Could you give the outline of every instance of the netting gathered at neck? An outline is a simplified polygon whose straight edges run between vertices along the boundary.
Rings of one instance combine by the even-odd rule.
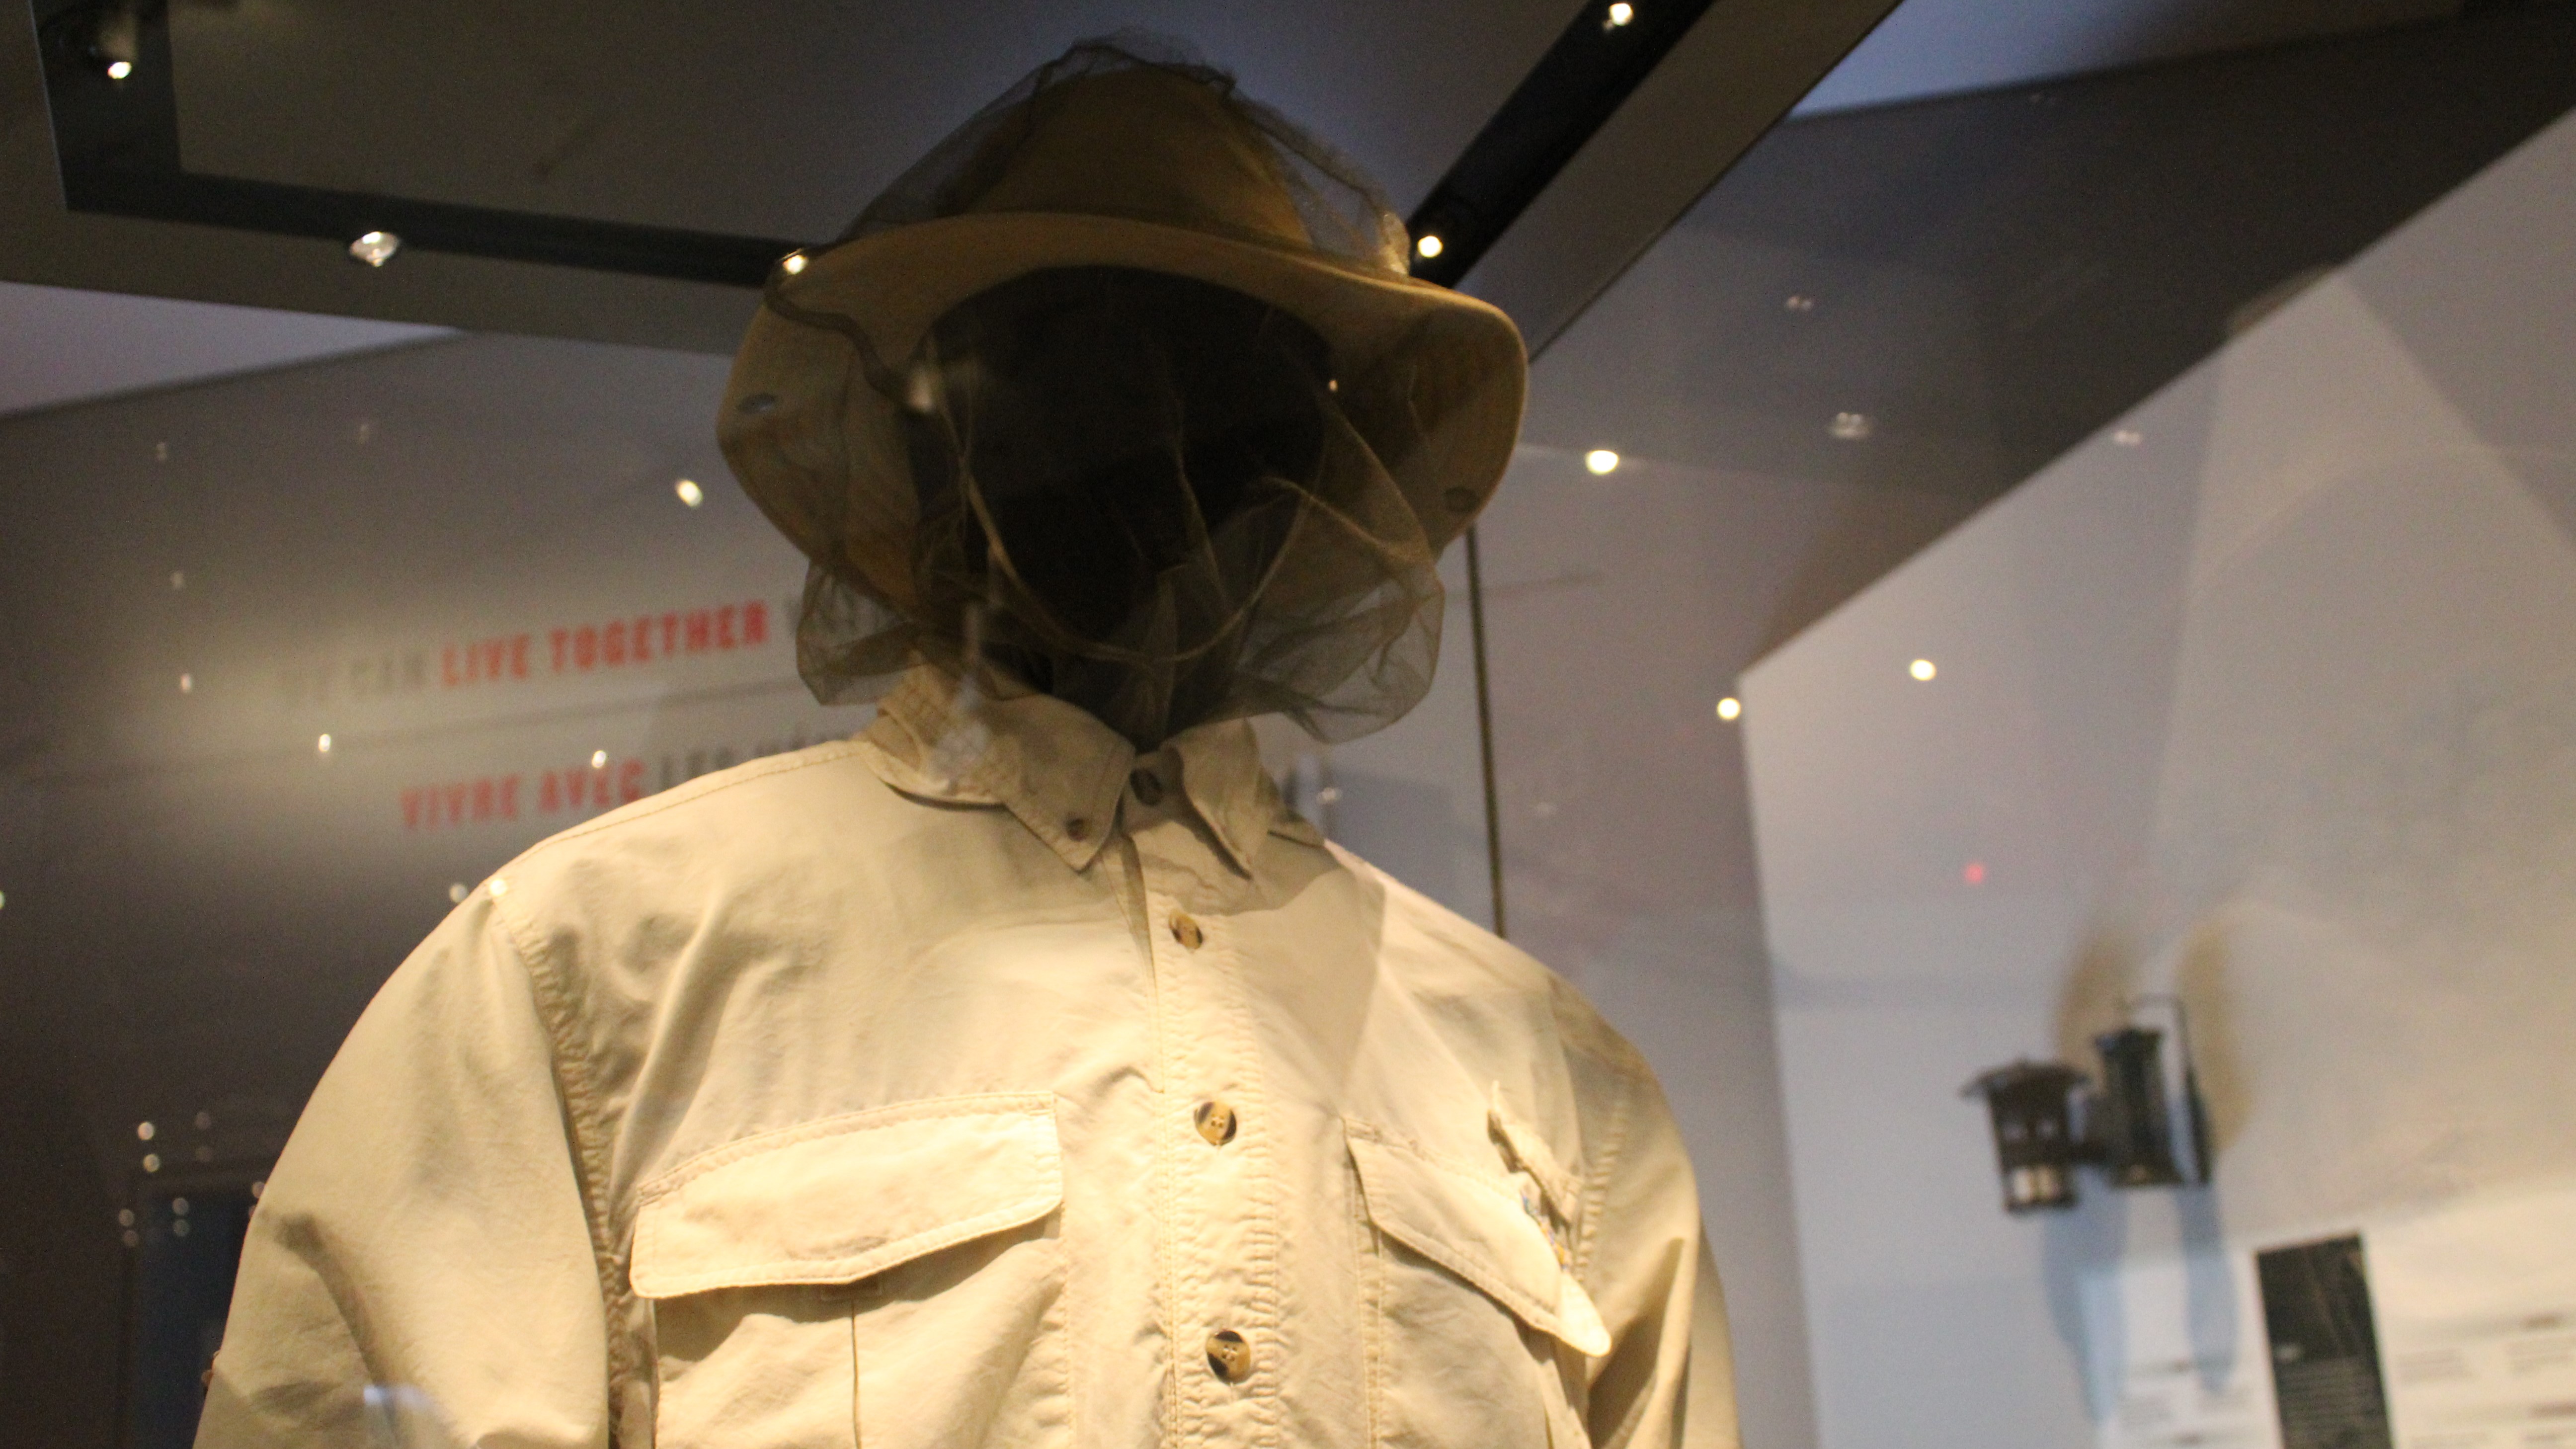
[[[1496,314],[1404,278],[1402,223],[1358,171],[1202,65],[1142,55],[1131,40],[1078,46],[977,115],[877,197],[838,243],[777,270],[730,386],[719,436],[745,488],[811,560],[797,642],[800,672],[826,703],[871,699],[914,663],[942,665],[982,692],[1045,691],[1082,706],[1144,749],[1195,723],[1280,712],[1327,741],[1355,737],[1403,715],[1429,688],[1443,612],[1436,557],[1488,494],[1516,424],[1521,382],[1517,337]]]

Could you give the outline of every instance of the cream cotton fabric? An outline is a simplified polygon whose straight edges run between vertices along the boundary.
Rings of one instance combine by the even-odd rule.
[[[1084,713],[1042,695],[959,708],[945,676],[909,675],[865,735],[705,777],[545,842],[481,886],[390,979],[326,1074],[259,1204],[198,1441],[202,1449],[319,1445],[630,1446],[1431,1446],[1465,1449],[1734,1444],[1723,1312],[1704,1261],[1692,1175],[1657,1086],[1632,1049],[1536,962],[1330,845],[1278,802],[1242,721],[1191,729],[1146,758]]]

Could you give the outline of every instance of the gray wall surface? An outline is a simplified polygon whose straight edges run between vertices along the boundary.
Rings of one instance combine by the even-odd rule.
[[[2562,122],[2296,300],[2094,439],[1767,659],[1745,679],[1745,717],[1821,1438],[1827,1446],[2072,1446],[2115,1432],[2124,1366],[2085,1295],[2119,1292],[2125,1269],[2201,1259],[2526,1187],[2576,1170],[2576,972],[2576,391],[2576,122]],[[2081,1208],[2041,1222],[2002,1214],[1982,1110],[1957,1094],[1975,1072],[2026,1054],[2089,1062],[2088,1041],[2141,992],[2179,992],[2190,1004],[2219,1143],[2214,1187],[2114,1195],[2093,1178]],[[2247,1326],[2227,1312],[2187,1325],[2195,1350],[2225,1363]]]

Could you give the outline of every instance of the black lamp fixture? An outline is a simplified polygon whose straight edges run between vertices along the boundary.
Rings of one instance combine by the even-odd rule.
[[[2163,1030],[2133,1022],[2093,1038],[2101,1063],[2101,1088],[2090,1091],[2092,1077],[2063,1063],[2024,1060],[1984,1072],[1968,1084],[1962,1095],[1982,1095],[1988,1104],[2006,1210],[2015,1214],[2072,1208],[2078,1200],[2074,1170],[2081,1165],[2100,1166],[2112,1186],[2125,1189],[2208,1183],[2212,1161],[2205,1112],[2190,1051],[2187,1014],[2179,998],[2147,995],[2125,1003],[2133,1018],[2141,1008],[2161,1006],[2171,1012],[2182,1057],[2182,1114],[2190,1168],[2188,1174],[2177,1158],[2162,1056]]]

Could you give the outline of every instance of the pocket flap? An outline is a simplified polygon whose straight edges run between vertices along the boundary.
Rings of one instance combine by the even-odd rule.
[[[646,1298],[664,1298],[721,1288],[850,1282],[983,1235],[1027,1224],[1055,1210],[1062,1201],[1062,1175],[1053,1099],[1048,1093],[942,1098],[865,1111],[748,1137],[696,1157],[641,1188],[630,1274],[634,1291]]]
[[[1575,1275],[1560,1266],[1546,1230],[1531,1218],[1512,1182],[1502,1175],[1435,1158],[1365,1122],[1345,1118],[1346,1133],[1371,1221],[1391,1238],[1477,1287],[1520,1320],[1589,1356],[1604,1356],[1612,1345],[1599,1313]]]

